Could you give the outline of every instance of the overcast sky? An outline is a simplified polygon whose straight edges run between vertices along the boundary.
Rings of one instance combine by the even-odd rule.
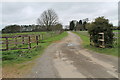
[[[3,2],[2,5],[2,7],[0,5],[0,9],[2,8],[2,12],[0,18],[2,17],[2,27],[0,27],[1,30],[5,25],[16,24],[36,24],[36,21],[39,16],[40,16],[43,11],[51,8],[55,10],[55,11],[58,15],[60,23],[62,23],[64,25],[69,25],[69,21],[74,20],[78,20],[86,18],[89,18],[89,20],[93,20],[97,17],[100,16],[104,16],[111,21],[109,22],[111,23],[115,26],[119,25],[118,24],[118,3],[116,2]]]

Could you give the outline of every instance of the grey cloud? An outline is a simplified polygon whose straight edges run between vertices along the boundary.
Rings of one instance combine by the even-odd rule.
[[[3,3],[2,4],[2,13],[3,25],[14,24],[36,24],[36,20],[44,10],[51,8],[55,10],[59,17],[61,23],[63,23],[63,25],[69,24],[69,21],[74,19],[78,20],[83,19],[88,17],[89,19],[93,19],[97,17],[98,16],[104,16],[112,21],[115,26],[117,22],[117,6],[115,2],[114,3],[110,2],[17,2],[19,3],[13,2],[5,2]]]

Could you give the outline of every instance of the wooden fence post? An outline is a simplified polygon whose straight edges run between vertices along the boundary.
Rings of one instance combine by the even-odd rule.
[[[92,45],[91,42],[91,37],[92,37],[90,33],[90,45]]]
[[[22,37],[22,44],[24,44],[24,37]]]
[[[38,46],[38,36],[36,36],[36,42]]]
[[[28,37],[28,47],[30,50],[31,46],[31,39],[29,35]]]
[[[8,44],[8,38],[6,36],[6,50],[10,49],[9,48],[8,46],[9,42]]]
[[[15,44],[17,47],[17,37],[15,37]]]

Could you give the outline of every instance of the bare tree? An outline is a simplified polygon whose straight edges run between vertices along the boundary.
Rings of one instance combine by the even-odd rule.
[[[49,9],[45,11],[41,14],[41,15],[37,20],[37,24],[43,26],[45,26],[47,30],[48,31],[51,29],[49,28],[57,24],[58,22],[58,17],[54,10],[53,9]]]

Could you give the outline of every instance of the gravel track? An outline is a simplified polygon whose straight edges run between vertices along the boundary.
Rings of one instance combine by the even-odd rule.
[[[118,76],[118,58],[113,56],[102,54],[96,53],[83,48],[82,49],[81,42],[82,42],[79,36],[71,32],[68,32],[68,36],[63,39],[60,41],[53,43],[44,51],[43,55],[35,60],[34,59],[35,64],[33,68],[31,70],[28,75],[25,75],[26,78],[117,78]]]

